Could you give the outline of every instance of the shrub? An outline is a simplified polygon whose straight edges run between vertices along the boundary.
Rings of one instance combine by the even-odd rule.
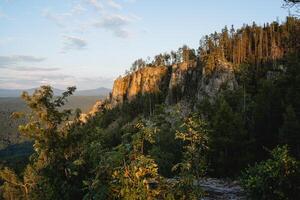
[[[300,190],[300,174],[299,163],[292,157],[288,154],[288,150],[287,146],[275,148],[271,153],[271,158],[267,160],[261,162],[252,167],[249,167],[242,175],[241,182],[244,188],[250,197],[254,199],[270,199],[277,200],[290,199],[290,200],[299,198]]]
[[[116,170],[113,174],[112,190],[117,194],[116,198],[135,200],[149,199],[156,199],[160,194],[159,181],[160,183],[160,177],[158,173],[158,169],[156,164],[153,159],[145,156],[141,155],[127,165],[124,162],[124,167],[119,170]]]

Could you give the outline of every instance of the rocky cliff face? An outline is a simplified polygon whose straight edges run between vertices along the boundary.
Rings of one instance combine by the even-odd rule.
[[[137,95],[142,95],[148,93],[163,93],[165,96],[165,102],[169,104],[175,103],[183,99],[195,98],[199,100],[203,99],[204,96],[213,97],[223,88],[234,89],[237,85],[233,70],[231,64],[224,62],[220,62],[214,71],[209,74],[205,74],[205,68],[195,61],[191,62],[185,62],[168,66],[147,67],[115,80],[110,100],[112,105],[116,105],[127,100],[130,101],[134,99]]]
[[[234,73],[232,65],[227,62],[223,61],[218,63],[218,65],[214,71],[206,75],[205,68],[202,69],[202,75],[201,79],[198,83],[197,89],[196,96],[198,100],[202,100],[205,97],[212,99],[223,89],[228,89],[232,90],[236,88],[238,84],[237,83]]]
[[[124,102],[126,100],[130,101],[134,99],[138,94],[143,95],[147,93],[154,93],[163,92],[165,87],[169,80],[169,68],[164,66],[160,66],[156,67],[147,67],[139,70],[131,74],[121,78],[115,80],[111,96],[111,103],[114,105]]]

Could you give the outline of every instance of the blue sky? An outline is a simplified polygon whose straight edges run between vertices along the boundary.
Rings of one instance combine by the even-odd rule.
[[[239,27],[246,23],[251,24],[254,20],[258,25],[276,20],[283,21],[288,12],[281,7],[283,0],[221,0],[217,1],[197,0],[0,0],[0,88],[21,89],[36,87],[43,84],[50,84],[55,87],[62,89],[75,84],[79,89],[90,89],[100,87],[112,87],[113,79],[124,73],[135,59],[151,57],[161,52],[175,50],[184,44],[196,49],[202,36],[222,29],[225,25]]]

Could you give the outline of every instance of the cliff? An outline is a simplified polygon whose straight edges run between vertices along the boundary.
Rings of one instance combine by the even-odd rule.
[[[201,99],[205,96],[213,97],[225,86],[230,89],[234,89],[237,85],[233,70],[231,64],[226,62],[219,62],[217,67],[212,73],[208,74],[205,73],[205,65],[204,67],[196,61],[191,61],[167,66],[146,67],[138,70],[128,75],[115,80],[110,100],[111,104],[114,106],[125,101],[131,101],[138,95],[143,95],[149,93],[163,93],[165,99],[165,103],[172,104],[184,99],[190,99],[192,98]]]
[[[131,74],[121,78],[115,80],[111,96],[111,103],[114,105],[121,103],[127,100],[130,101],[134,99],[138,94],[143,95],[147,93],[154,93],[163,92],[165,87],[169,80],[169,68],[164,66],[159,66],[155,67],[147,67],[139,70]]]
[[[196,95],[197,100],[201,100],[205,97],[207,97],[212,100],[222,89],[228,89],[232,90],[236,88],[238,84],[237,83],[233,69],[233,67],[231,63],[224,61],[219,61],[214,71],[210,73],[207,73],[205,67],[203,68],[202,73],[201,79],[198,83]]]

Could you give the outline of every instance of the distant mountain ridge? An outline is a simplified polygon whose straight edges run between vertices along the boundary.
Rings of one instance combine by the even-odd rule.
[[[104,87],[99,87],[99,88],[87,90],[76,90],[74,94],[74,96],[96,96],[103,97],[108,95],[111,91],[112,90]],[[20,96],[24,90],[31,94],[38,88],[32,88],[30,89],[0,89],[0,97],[20,97]],[[54,95],[60,95],[60,94],[65,91],[63,90],[55,88],[53,89]]]
[[[104,87],[99,87],[99,88],[87,90],[81,90],[75,91],[75,96],[107,96],[111,91],[112,90]]]

